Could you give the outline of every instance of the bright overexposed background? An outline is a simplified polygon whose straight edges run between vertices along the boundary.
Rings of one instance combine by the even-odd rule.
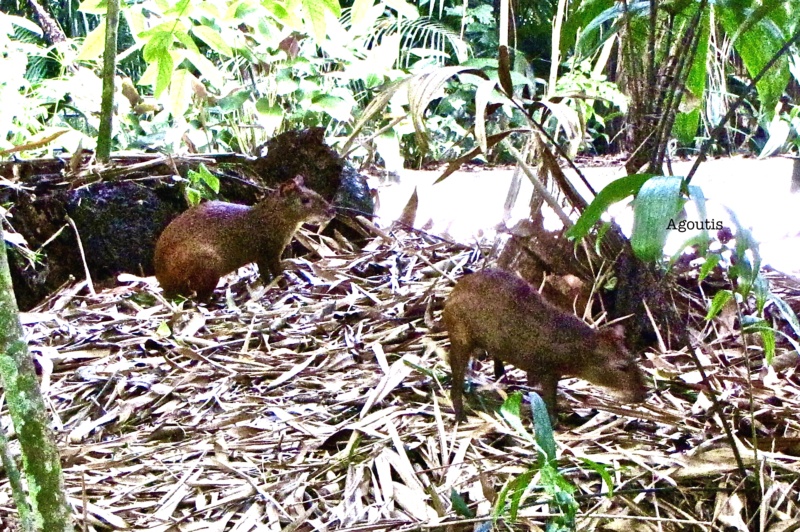
[[[701,187],[707,200],[707,219],[720,220],[735,233],[735,229],[725,208],[731,208],[743,226],[750,228],[760,247],[764,263],[786,273],[800,276],[800,193],[790,193],[792,160],[780,157],[759,160],[752,158],[733,157],[710,160],[702,163],[691,184]],[[372,186],[379,191],[379,224],[386,225],[397,219],[416,187],[419,201],[415,226],[466,244],[494,237],[498,228],[502,231],[503,208],[513,173],[513,169],[480,169],[458,172],[437,185],[433,184],[442,172],[403,170],[398,183],[373,181]],[[618,166],[581,168],[588,181],[597,190],[624,174],[624,169]],[[524,176],[521,191],[505,225],[511,226],[526,215],[533,187]],[[611,213],[628,235],[632,225],[632,210],[621,202],[613,207]],[[670,252],[691,234],[674,231],[666,246]],[[687,175],[692,162],[677,162],[672,164],[675,175]],[[576,177],[574,186],[588,199],[592,198]],[[689,205],[687,219],[694,221],[697,217]]]

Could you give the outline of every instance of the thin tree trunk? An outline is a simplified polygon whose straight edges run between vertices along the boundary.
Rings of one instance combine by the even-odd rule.
[[[103,60],[103,70],[102,75],[103,81],[100,122],[98,135],[97,154],[99,160],[106,163],[110,157],[112,140],[113,122],[114,89],[116,64],[119,17],[119,0],[108,0],[107,4],[106,25],[106,36]]]
[[[9,410],[20,444],[24,469],[27,479],[30,506],[37,529],[49,532],[71,532],[73,528],[70,508],[66,501],[60,459],[50,427],[33,362],[27,348],[12,285],[5,246],[0,251],[0,375],[5,391]],[[0,227],[0,243],[4,241]]]

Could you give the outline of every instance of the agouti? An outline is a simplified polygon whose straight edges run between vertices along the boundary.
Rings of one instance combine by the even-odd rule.
[[[335,215],[335,209],[318,194],[304,186],[302,175],[284,183],[253,207],[217,201],[207,202],[189,209],[170,223],[157,241],[154,260],[157,279],[168,296],[179,294],[187,296],[194,292],[200,300],[207,299],[215,289],[221,277],[249,263],[256,262],[261,276],[267,282],[282,272],[280,259],[285,248],[300,225],[307,221],[327,221]]]
[[[450,362],[452,370],[451,396],[457,419],[464,419],[462,397],[466,367],[474,351],[481,348],[496,360],[508,362],[527,372],[529,384],[540,384],[551,419],[555,419],[557,382],[564,376],[573,376],[620,391],[628,402],[642,402],[646,394],[644,379],[635,359],[624,346],[621,327],[596,331],[573,315],[564,312],[543,299],[534,287],[514,274],[498,270],[488,270],[464,276],[457,284],[446,301],[443,319],[451,341]]]

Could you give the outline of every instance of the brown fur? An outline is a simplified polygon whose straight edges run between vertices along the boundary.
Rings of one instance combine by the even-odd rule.
[[[622,392],[627,400],[639,402],[644,400],[646,392],[643,377],[635,359],[624,346],[621,329],[616,328],[599,331],[592,329],[582,321],[546,302],[532,286],[514,274],[498,270],[489,270],[466,276],[459,281],[446,302],[443,317],[451,342],[450,362],[452,370],[451,398],[458,419],[463,419],[462,395],[466,367],[475,349],[483,349],[493,357],[510,363],[527,372],[529,382],[541,384],[544,400],[552,417],[555,416],[557,382],[564,376],[575,376]]]
[[[300,225],[306,221],[331,219],[335,213],[332,206],[315,192],[303,186],[303,177],[297,176],[294,180],[283,184],[275,191],[253,207],[217,201],[207,202],[189,209],[169,224],[158,239],[155,254],[156,277],[167,295],[183,294],[187,296],[194,292],[199,299],[207,299],[216,287],[220,278],[242,266],[254,262],[258,264],[260,274],[266,282],[282,273],[280,259],[283,251]]]

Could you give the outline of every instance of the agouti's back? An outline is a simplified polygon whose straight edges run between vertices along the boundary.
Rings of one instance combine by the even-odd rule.
[[[446,301],[443,319],[451,341],[450,361],[453,373],[452,398],[457,416],[463,417],[462,396],[465,368],[475,349],[483,349],[490,355],[528,372],[529,380],[542,385],[545,402],[554,414],[556,385],[561,377],[567,375],[581,377],[593,383],[609,387],[623,392],[628,400],[642,401],[646,391],[643,379],[634,357],[625,348],[620,329],[598,331],[591,328],[578,318],[561,310],[547,302],[531,285],[514,274],[498,270],[489,270],[462,277]]]
[[[193,292],[201,299],[208,299],[222,276],[255,261],[265,282],[281,273],[280,258],[283,251],[300,225],[307,221],[324,221],[332,218],[335,212],[332,206],[315,192],[303,186],[303,177],[299,176],[283,185],[253,207],[217,201],[207,202],[189,209],[170,223],[160,236],[156,246],[155,261],[156,277],[167,295],[189,295]]]

